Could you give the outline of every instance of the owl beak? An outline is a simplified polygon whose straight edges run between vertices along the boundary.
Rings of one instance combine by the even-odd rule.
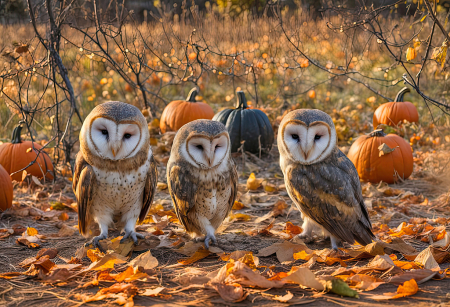
[[[309,155],[311,152],[313,148],[314,143],[307,143],[306,146],[305,151],[304,149],[303,154],[305,158],[305,160],[307,160]]]
[[[111,152],[114,158],[115,158],[118,153],[119,152],[121,147],[120,145],[118,146],[113,144],[110,149],[111,149]]]

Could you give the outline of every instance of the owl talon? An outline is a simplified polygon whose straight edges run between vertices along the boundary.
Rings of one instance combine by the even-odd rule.
[[[206,249],[209,249],[209,242],[210,240],[214,243],[213,244],[217,245],[217,241],[214,235],[207,235],[205,238],[204,242]]]
[[[103,249],[103,248],[99,243],[99,241],[108,238],[104,235],[100,235],[95,237],[89,242],[86,242],[85,245],[85,247],[87,247],[91,245],[93,245],[94,249],[97,248],[103,253],[107,252]]]
[[[125,243],[126,239],[127,240],[130,236],[131,238],[135,244],[136,245],[138,245],[138,238],[140,239],[144,239],[145,237],[145,236],[141,234],[134,231],[126,231],[124,236],[123,237],[120,241],[121,244]]]

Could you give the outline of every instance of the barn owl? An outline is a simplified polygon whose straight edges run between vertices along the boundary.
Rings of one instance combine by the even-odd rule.
[[[280,165],[284,175],[285,183],[289,195],[301,213],[303,221],[301,238],[310,239],[313,231],[321,228],[325,236],[330,236],[332,248],[336,250],[340,241],[345,241],[352,244],[356,241],[365,245],[371,243],[374,236],[371,230],[371,224],[367,209],[364,203],[358,174],[353,164],[338,148],[336,132],[332,119],[329,115],[319,110],[300,109],[290,112],[285,116],[280,124],[277,141],[280,154]]]
[[[100,234],[92,239],[93,246],[100,248],[99,241],[108,237],[108,227],[113,225],[122,229],[124,233],[122,242],[130,237],[137,244],[137,238],[143,238],[143,235],[136,232],[135,227],[137,221],[142,222],[145,218],[154,197],[157,180],[157,171],[149,141],[149,134],[146,121],[139,109],[129,104],[114,101],[101,104],[94,108],[84,121],[80,133],[80,151],[77,155],[73,180],[73,189],[76,196],[78,205],[79,231],[84,237],[92,237],[96,222],[99,226]]]
[[[179,219],[189,234],[197,239],[205,234],[205,245],[207,249],[211,240],[217,244],[215,232],[229,213],[236,197],[238,177],[235,165],[230,154],[230,139],[226,128],[222,123],[209,120],[195,120],[181,127],[175,137],[167,167],[167,181],[174,208]]]

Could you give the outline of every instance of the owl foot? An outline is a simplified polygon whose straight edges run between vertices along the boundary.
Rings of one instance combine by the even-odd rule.
[[[143,239],[145,238],[145,236],[141,234],[136,232],[133,230],[129,231],[125,231],[125,235],[123,237],[120,241],[121,245],[122,244],[130,237],[131,237],[136,246],[137,244],[138,246],[138,238]]]
[[[331,244],[332,248],[334,251],[338,251],[338,241],[334,236],[330,236]]]
[[[215,236],[213,235],[215,234],[209,234],[207,235],[206,236],[204,242],[206,249],[209,249],[209,242],[211,239],[216,246],[217,244],[217,240]]]
[[[92,244],[94,248],[98,248],[101,252],[105,253],[106,252],[103,248],[99,243],[99,241],[107,238],[107,235],[102,235],[101,233],[101,235],[94,237],[91,241],[86,243],[85,246],[86,247],[87,247]]]

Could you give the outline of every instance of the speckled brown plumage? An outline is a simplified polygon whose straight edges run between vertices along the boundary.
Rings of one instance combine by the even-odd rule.
[[[143,221],[151,205],[155,192],[157,177],[156,163],[153,158],[149,142],[149,136],[146,121],[141,112],[136,107],[120,102],[107,102],[96,107],[86,118],[80,133],[80,151],[77,155],[73,179],[73,188],[78,204],[79,226],[80,233],[88,238],[96,234],[96,223],[100,226],[100,236],[95,237],[93,243],[97,245],[99,240],[107,237],[108,227],[112,225],[119,228],[123,228],[125,232],[124,238],[131,235],[135,243],[140,235],[134,232],[134,228],[137,220]],[[101,126],[96,129],[112,129],[116,132],[122,127],[120,131],[126,131],[128,125],[133,125],[139,129],[133,128],[138,134],[134,135],[137,145],[123,145],[125,152],[122,158],[106,158],[97,151],[108,152],[108,147],[99,148],[99,146],[114,146],[109,144],[108,134],[97,146],[98,137],[104,137],[98,132],[93,139],[91,127],[96,119],[100,120],[103,118],[112,121],[109,128]]]
[[[187,161],[186,150],[186,141],[194,136],[206,137],[212,139],[216,136],[226,133],[228,138],[225,126],[220,123],[206,120],[197,120],[182,127],[178,132],[174,140],[170,159],[167,168],[167,177],[169,189],[176,214],[188,233],[195,236],[205,235],[214,237],[214,233],[210,234],[208,230],[209,224],[216,230],[220,225],[228,214],[233,206],[237,191],[237,181],[238,177],[235,165],[230,155],[230,148],[228,147],[227,155],[221,163],[215,167],[204,169],[193,166],[193,164]]]
[[[333,248],[336,248],[336,240],[348,242],[352,244],[356,241],[362,244],[370,244],[374,236],[371,230],[371,224],[367,209],[364,203],[358,174],[353,164],[338,148],[336,142],[336,133],[334,125],[330,116],[319,110],[302,109],[290,112],[281,121],[278,136],[278,145],[280,152],[280,164],[284,174],[286,187],[289,195],[297,207],[301,211],[305,227],[311,229],[309,221],[325,230],[325,234],[330,234]],[[316,148],[301,142],[316,142],[316,138],[320,139],[328,130],[328,143],[318,146],[317,159],[311,162],[303,160],[303,156],[291,152],[297,150],[303,154],[303,148]],[[322,126],[319,134],[311,135],[307,131],[318,125]],[[298,146],[294,140],[298,140]],[[293,137],[286,141],[284,139]],[[302,234],[303,238],[307,234]]]

